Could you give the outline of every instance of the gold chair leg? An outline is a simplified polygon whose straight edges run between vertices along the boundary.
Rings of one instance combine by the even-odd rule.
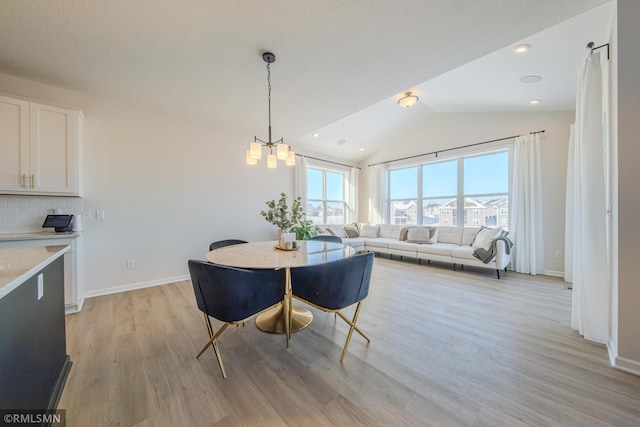
[[[227,378],[220,353],[218,347],[217,342],[212,342],[212,346],[216,355],[217,360],[222,373],[224,379],[226,379]]]
[[[210,338],[213,336],[213,331],[209,316],[205,313],[203,313],[204,315],[205,322]]]
[[[336,315],[337,313],[345,322],[351,326],[353,325],[355,331],[357,332],[365,339],[369,342],[370,342],[370,339],[350,320],[343,315],[340,311],[336,311]]]
[[[354,316],[354,317],[352,322],[347,322],[350,324],[350,328],[346,342],[341,356],[340,361],[342,363],[344,358],[352,336],[353,332],[356,327],[355,325],[359,314],[362,303],[362,301],[359,301]],[[339,315],[344,318],[342,314]],[[365,337],[368,341],[369,339]]]
[[[219,349],[216,341],[215,341],[230,324],[231,323],[224,323],[220,329],[213,335],[210,321],[207,315],[205,313],[206,324],[211,338],[198,354],[196,357],[197,360],[204,352],[209,346],[213,347],[217,360],[223,376],[226,380],[226,373],[223,364]]]

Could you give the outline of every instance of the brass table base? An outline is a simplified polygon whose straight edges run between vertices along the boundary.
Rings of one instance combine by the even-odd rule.
[[[265,332],[281,334],[286,334],[283,308],[283,304],[278,305],[260,314],[256,319],[256,324],[259,329]],[[299,306],[292,306],[292,313],[291,332],[296,332],[305,328],[310,324],[313,318],[313,314],[306,308]]]

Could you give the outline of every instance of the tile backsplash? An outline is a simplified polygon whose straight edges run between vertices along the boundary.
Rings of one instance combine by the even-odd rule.
[[[26,195],[0,195],[0,233],[20,233],[38,231],[42,231],[42,225],[47,214],[58,213],[65,214],[82,215],[83,207],[83,199],[79,197],[32,196]]]

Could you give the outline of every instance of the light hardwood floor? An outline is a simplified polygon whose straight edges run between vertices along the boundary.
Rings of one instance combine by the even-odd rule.
[[[241,426],[249,425],[328,426],[458,426],[572,426],[640,426],[640,378],[611,368],[605,347],[587,342],[570,329],[571,293],[559,279],[508,272],[498,281],[493,271],[477,269],[454,272],[448,264],[421,265],[376,257],[369,296],[364,302],[358,325],[372,339],[369,345],[355,333],[343,364],[339,360],[348,327],[338,318],[313,309],[314,319],[308,329],[295,333],[287,350],[284,336],[259,332],[253,319],[243,327],[230,327],[220,338],[220,349],[229,379],[223,379],[211,349],[198,360],[194,357],[208,338],[201,312],[197,310],[190,281],[89,299],[80,313],[67,316],[67,343],[73,366],[58,408],[67,410],[67,426]]]

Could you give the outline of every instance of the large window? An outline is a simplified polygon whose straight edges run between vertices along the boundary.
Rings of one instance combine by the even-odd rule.
[[[346,173],[337,171],[312,167],[307,167],[307,195],[306,218],[316,224],[345,224],[345,218],[346,201],[345,197],[345,187],[347,180]]]
[[[412,225],[503,226],[508,227],[509,151],[503,151],[464,157],[391,170],[388,173],[389,184],[388,205],[389,224]]]

